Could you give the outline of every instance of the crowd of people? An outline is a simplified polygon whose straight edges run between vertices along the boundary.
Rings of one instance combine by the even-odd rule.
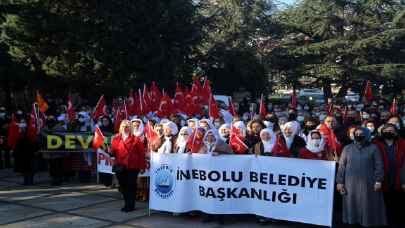
[[[115,133],[108,151],[115,157],[116,164],[114,167],[125,202],[122,211],[129,212],[134,210],[138,175],[146,169],[149,153],[201,153],[217,156],[253,154],[257,156],[273,156],[290,158],[324,160],[337,162],[336,188],[342,202],[343,222],[350,225],[405,227],[404,219],[401,215],[405,199],[405,104],[398,103],[394,113],[390,108],[391,102],[377,98],[370,102],[347,103],[341,104],[321,104],[297,103],[296,105],[267,103],[265,115],[256,114],[251,108],[253,102],[246,100],[234,106],[237,115],[231,113],[226,106],[220,108],[220,118],[210,118],[209,109],[197,116],[190,117],[183,113],[174,113],[162,118],[151,112],[144,116],[130,116],[114,124],[114,112],[101,116],[94,121],[92,117],[93,108],[86,105],[79,107],[75,122],[68,122],[66,107],[55,105],[56,109],[47,115],[44,128],[51,131],[69,131],[92,132],[97,125],[103,133]],[[21,109],[14,113],[23,137],[19,141],[13,151],[15,170],[24,174],[24,184],[34,184],[33,177],[38,165],[33,162],[38,156],[48,160],[48,168],[54,185],[59,185],[72,174],[65,169],[69,154],[62,153],[38,154],[38,143],[29,140],[26,132],[29,115],[25,115]],[[2,106],[0,112],[0,167],[11,167],[10,148],[7,148],[7,126],[12,115]],[[91,171],[81,170],[80,178],[89,178]],[[269,222],[264,218],[259,218],[260,222]],[[115,126],[120,126],[117,133]]]

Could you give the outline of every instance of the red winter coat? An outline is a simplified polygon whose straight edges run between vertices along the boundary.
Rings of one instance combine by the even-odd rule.
[[[128,136],[124,143],[122,136],[119,134],[112,139],[111,148],[112,152],[115,157],[115,163],[121,165],[125,166],[129,170],[141,170],[145,169],[146,165],[145,158],[145,151],[144,146],[142,140],[138,137],[132,136]]]
[[[325,151],[323,151],[319,153],[314,153],[309,150],[305,147],[306,148],[302,148],[299,153],[299,158],[305,159],[318,160],[328,160],[325,154]],[[317,155],[321,155],[320,157]]]
[[[396,190],[401,191],[401,169],[404,164],[405,156],[405,140],[401,139],[399,139],[395,141],[395,147],[396,165],[395,186]],[[384,141],[382,140],[376,140],[372,141],[376,144],[380,151],[383,159],[385,176],[383,186],[384,191],[387,191],[388,189],[387,175],[389,170],[389,162],[388,155],[386,150]]]

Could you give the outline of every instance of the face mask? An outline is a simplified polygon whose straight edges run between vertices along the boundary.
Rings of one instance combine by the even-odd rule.
[[[382,135],[383,138],[388,140],[392,140],[396,138],[396,135],[394,133],[390,132],[383,132]]]
[[[312,143],[313,146],[317,147],[321,146],[320,145],[321,140],[319,139],[313,139],[311,143]]]
[[[274,124],[272,122],[268,121],[263,121],[264,125],[268,128],[273,128]]]
[[[371,131],[369,132],[374,132],[375,128],[373,127],[366,127]]]
[[[363,115],[362,118],[365,119],[369,119],[369,115]]]
[[[365,140],[365,136],[363,135],[358,135],[360,136],[355,135],[354,138],[355,141],[359,143],[363,142]]]
[[[302,123],[304,120],[305,119],[304,116],[298,116],[297,119],[297,121]]]
[[[78,121],[82,123],[86,120],[83,118],[79,118]]]
[[[309,106],[304,106],[304,110],[309,110]]]
[[[298,111],[302,110],[302,108],[303,107],[299,106],[297,108]]]
[[[214,126],[217,128],[219,128],[221,125],[221,123],[219,122],[214,122]]]
[[[180,124],[182,127],[186,125],[186,121],[185,120],[181,120],[180,123]]]
[[[272,108],[272,105],[268,105],[267,108],[269,110],[273,109]]]
[[[243,116],[243,120],[246,121],[250,118],[247,116]]]
[[[28,125],[24,122],[20,122],[22,123],[18,124],[20,128],[25,129],[27,126]]]

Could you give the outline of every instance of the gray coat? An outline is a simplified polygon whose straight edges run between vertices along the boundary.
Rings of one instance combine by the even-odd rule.
[[[367,144],[363,146],[356,144],[350,144],[345,147],[339,162],[339,166],[337,176],[337,184],[344,184],[346,191],[346,195],[343,196],[343,222],[349,224],[359,224],[366,227],[373,226],[382,226],[387,224],[387,222],[383,194],[381,191],[377,192],[373,189],[376,182],[382,183],[384,176],[384,167],[380,152],[375,144]]]

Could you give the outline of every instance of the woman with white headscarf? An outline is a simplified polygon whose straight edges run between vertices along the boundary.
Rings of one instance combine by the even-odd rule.
[[[312,130],[307,136],[307,143],[306,147],[302,148],[299,153],[299,158],[307,159],[320,160],[328,160],[325,148],[325,141],[322,135],[319,131],[315,130]]]
[[[185,153],[189,152],[188,148],[187,147],[187,142],[192,132],[191,128],[187,127],[182,127],[179,132],[174,148],[173,152],[176,153]]]
[[[229,144],[230,134],[231,128],[230,124],[223,124],[218,130],[219,135],[220,139],[226,143],[227,144]]]
[[[299,135],[298,137],[299,125],[296,121],[292,121],[285,123],[282,127],[281,132],[277,137],[276,144],[274,148],[273,149],[273,156],[292,157],[298,157],[299,153],[300,150],[305,147],[306,144],[304,140]]]
[[[133,129],[133,135],[137,137],[143,137],[144,131],[144,125],[142,120],[138,118],[133,118],[131,121],[131,122]]]
[[[176,143],[176,139],[175,139],[178,132],[178,128],[176,124],[174,122],[170,121],[163,123],[163,131],[164,137],[161,141],[161,144],[158,150],[157,151],[158,153],[162,153],[166,154],[174,152],[173,151],[173,146],[175,141]]]
[[[260,137],[261,141],[256,144],[255,145],[252,152],[256,155],[258,156],[259,155],[270,156],[272,155],[272,151],[276,142],[276,136],[272,130],[268,128],[266,128],[260,131]]]
[[[232,149],[230,148],[228,144],[224,143],[219,137],[219,136],[215,130],[208,130],[205,134],[203,141],[204,144],[200,151],[200,153],[215,155],[222,154],[228,154],[232,153]]]

